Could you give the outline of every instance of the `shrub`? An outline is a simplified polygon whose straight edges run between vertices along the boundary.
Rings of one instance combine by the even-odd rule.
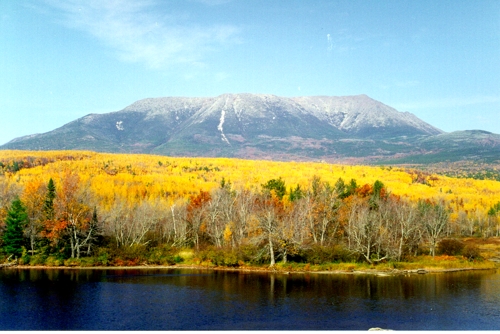
[[[226,266],[234,267],[239,266],[239,261],[237,253],[233,250],[228,250],[230,251],[225,251],[224,254],[223,264]]]
[[[131,245],[133,246],[111,247],[108,250],[109,257],[107,258],[110,264],[118,266],[133,266],[137,265],[141,262],[146,261],[147,257],[147,249],[145,245]]]
[[[218,248],[211,246],[205,249],[200,251],[198,255],[202,262],[209,262],[217,266],[238,266],[239,264],[238,254],[236,250],[230,249]]]
[[[72,267],[76,266],[80,266],[81,264],[81,263],[80,259],[72,258],[64,260],[64,265],[67,266]]]
[[[25,265],[30,263],[30,255],[28,254],[26,249],[24,248],[21,256],[18,263],[21,265]]]
[[[439,254],[446,255],[459,255],[461,254],[464,247],[464,243],[458,240],[454,239],[442,239],[438,244],[438,245],[437,249]]]
[[[84,267],[91,267],[96,266],[97,262],[97,258],[95,257],[84,257],[82,258],[81,259],[81,266]]]
[[[430,247],[429,247],[425,245],[419,245],[416,251],[413,255],[413,257],[416,256],[421,256],[430,254]],[[411,258],[411,255],[410,257],[407,258]]]
[[[29,259],[29,265],[34,266],[39,265],[43,265],[45,264],[46,256],[41,254],[35,254],[37,255],[30,256]]]
[[[238,256],[242,262],[258,263],[259,253],[259,249],[257,246],[249,244],[245,244],[247,245],[241,245],[238,249]]]
[[[150,250],[147,260],[149,264],[168,265],[173,265],[171,264],[182,262],[182,257],[178,255],[173,256],[173,250],[166,246],[161,246],[159,247],[155,247]]]
[[[218,249],[212,246],[210,246],[205,249],[199,251],[198,256],[201,260],[201,262],[209,262],[215,265],[222,265],[223,263],[223,256]]]
[[[194,250],[192,249],[182,249],[177,252],[175,257],[173,258],[178,258],[182,259],[182,261],[186,260],[190,260],[193,258],[194,254]]]
[[[334,262],[348,262],[352,260],[352,257],[350,253],[347,249],[340,245],[327,246],[313,245],[312,247],[303,251],[301,255],[306,263],[319,264]]]
[[[61,266],[64,262],[64,260],[51,255],[46,258],[45,263],[48,266]]]
[[[470,261],[478,260],[482,260],[482,257],[481,257],[479,248],[475,245],[467,245],[463,248],[462,252],[462,256]]]
[[[96,263],[97,265],[101,265],[106,266],[109,262],[109,254],[103,249],[99,249],[97,256]]]

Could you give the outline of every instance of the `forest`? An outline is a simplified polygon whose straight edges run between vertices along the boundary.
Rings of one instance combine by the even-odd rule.
[[[479,261],[481,256],[476,246],[463,243],[460,239],[467,237],[481,238],[498,237],[500,233],[500,181],[486,179],[456,178],[403,167],[338,165],[321,162],[279,162],[218,158],[170,157],[149,155],[111,154],[81,151],[0,151],[0,259],[31,265],[53,265],[103,266],[172,264],[186,262],[221,266],[266,265],[293,263],[314,264],[352,262],[372,264],[409,261],[418,256],[457,255],[468,261]]]

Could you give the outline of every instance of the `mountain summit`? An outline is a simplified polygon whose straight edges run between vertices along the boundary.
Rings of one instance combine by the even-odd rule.
[[[365,95],[359,95],[357,96],[331,97],[322,96],[312,97],[304,97],[292,98],[298,103],[315,116],[344,132],[351,135],[356,135],[364,137],[382,137],[402,135],[410,136],[417,135],[434,135],[444,132],[424,122],[409,112],[402,113],[388,106]]]
[[[247,158],[270,158],[283,160],[340,159],[351,157],[390,157],[396,154],[409,154],[420,149],[416,143],[444,132],[426,123],[410,113],[398,111],[365,95],[336,97],[328,96],[295,97],[289,98],[263,94],[225,94],[215,97],[200,98],[176,97],[152,98],[140,100],[120,111],[101,114],[90,114],[47,133],[32,135],[15,139],[0,147],[2,149],[51,150],[73,149],[113,152],[150,153],[177,156],[221,156]]]

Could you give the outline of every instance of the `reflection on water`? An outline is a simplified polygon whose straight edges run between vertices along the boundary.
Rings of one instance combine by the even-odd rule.
[[[116,270],[81,270],[61,269],[39,270],[0,270],[0,330],[21,329],[25,330],[70,329],[88,330],[101,329],[127,330],[250,329],[345,329],[367,330],[370,326],[404,330],[440,329],[488,330],[500,328],[500,273],[493,271],[478,271],[400,276],[306,274],[279,274],[192,270],[138,269]]]

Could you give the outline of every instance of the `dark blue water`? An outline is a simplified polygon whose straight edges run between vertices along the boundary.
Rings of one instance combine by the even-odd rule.
[[[384,277],[366,275],[293,274],[289,275],[188,270],[71,270],[67,269],[39,270],[0,270],[0,330],[273,330],[366,330],[372,326],[399,330],[500,330],[500,273],[496,271],[482,271]]]

